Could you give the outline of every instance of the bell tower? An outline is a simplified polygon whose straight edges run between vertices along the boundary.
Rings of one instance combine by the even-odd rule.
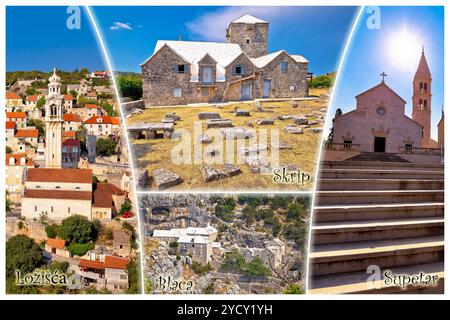
[[[60,91],[61,87],[60,78],[56,74],[56,68],[53,74],[49,79],[48,92],[46,96],[45,111],[46,138],[45,141],[45,168],[61,168],[62,156],[62,141],[63,119],[63,97]]]
[[[413,92],[412,103],[413,109],[412,114],[412,118],[423,126],[423,140],[422,147],[426,147],[430,141],[431,113],[431,85],[432,79],[423,48],[422,49],[422,53],[418,67],[413,80]]]

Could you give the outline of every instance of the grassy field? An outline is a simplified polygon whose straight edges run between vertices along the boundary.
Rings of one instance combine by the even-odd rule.
[[[135,167],[148,169],[150,175],[154,169],[165,168],[176,173],[183,179],[183,183],[169,189],[171,191],[259,191],[265,190],[270,191],[289,191],[310,190],[313,186],[317,154],[322,134],[305,130],[303,134],[287,134],[282,129],[289,124],[293,124],[293,120],[280,120],[276,119],[273,125],[258,125],[254,124],[253,129],[279,129],[280,142],[290,143],[292,149],[279,150],[279,165],[296,165],[298,169],[311,175],[310,181],[302,187],[298,184],[282,184],[273,182],[273,175],[263,175],[251,172],[246,164],[238,165],[243,172],[239,175],[216,181],[205,183],[199,169],[201,164],[173,164],[171,155],[172,149],[180,142],[162,138],[148,140],[144,139],[131,139],[132,149],[134,153]],[[141,114],[134,115],[127,119],[127,125],[140,122],[160,122],[168,112],[175,112],[182,119],[175,124],[175,129],[187,129],[193,137],[194,122],[198,120],[198,112],[218,112],[222,118],[230,118],[235,127],[239,126],[248,127],[248,122],[254,123],[256,119],[275,118],[279,115],[304,115],[314,113],[320,113],[320,109],[326,108],[328,102],[326,98],[319,98],[320,94],[328,93],[328,89],[315,89],[310,92],[311,96],[317,96],[317,99],[298,102],[299,108],[293,108],[288,101],[276,102],[260,102],[263,109],[272,110],[272,112],[254,112],[254,102],[241,102],[220,106],[186,106],[154,107],[147,109]],[[251,117],[238,117],[233,113],[236,107],[250,111]],[[202,120],[202,128],[206,131],[206,120]],[[318,128],[323,127],[323,122],[311,127]],[[212,165],[220,169],[221,165]],[[153,184],[150,189],[156,189]],[[309,120],[315,120],[312,116]]]

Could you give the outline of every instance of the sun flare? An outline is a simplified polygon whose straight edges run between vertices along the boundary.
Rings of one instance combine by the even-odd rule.
[[[410,71],[416,68],[419,60],[422,48],[424,44],[423,38],[416,32],[406,26],[404,26],[390,33],[387,38],[385,51],[388,59],[391,63],[393,67],[400,69],[402,71]]]

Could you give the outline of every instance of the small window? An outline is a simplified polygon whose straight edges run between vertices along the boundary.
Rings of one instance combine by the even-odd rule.
[[[291,91],[295,91],[296,88],[295,85],[290,85],[289,90]]]
[[[235,66],[233,72],[236,75],[240,75],[244,74],[243,68],[244,69],[242,66],[238,65],[239,66]]]
[[[425,111],[426,109],[427,111],[427,101],[425,98],[424,103],[423,107]]]
[[[56,186],[55,189],[61,189],[61,187],[60,186]],[[66,159],[67,159],[67,158],[66,157]]]
[[[125,279],[127,278],[126,275],[120,275],[120,279],[126,280]]]
[[[250,42],[250,38],[247,38],[246,41],[247,44],[251,43]]]
[[[406,144],[405,145],[405,152],[408,153],[412,153],[412,144],[408,143]]]
[[[70,215],[70,207],[68,207],[68,212]]]
[[[177,67],[177,73],[185,73],[186,70],[184,69],[186,69],[184,64],[179,64]]]
[[[280,64],[280,71],[283,72],[287,72],[287,66],[288,66],[287,62],[283,61],[281,61]]]
[[[35,212],[37,212],[37,206],[35,206],[34,209]]]
[[[181,88],[175,88],[174,91],[174,97],[180,97],[182,96],[182,92]]]
[[[347,150],[351,149],[352,141],[353,140],[344,140],[344,146],[343,146],[345,150]]]

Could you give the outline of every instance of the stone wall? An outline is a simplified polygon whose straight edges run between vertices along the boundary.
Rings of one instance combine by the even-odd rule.
[[[141,100],[131,101],[127,102],[123,102],[121,103],[123,116],[124,115],[126,115],[136,110],[137,109],[145,109],[145,104],[143,99]]]
[[[242,49],[249,57],[254,58],[268,54],[268,37],[269,23],[244,24],[246,23],[231,23],[227,30],[227,43],[235,43],[240,45]]]

